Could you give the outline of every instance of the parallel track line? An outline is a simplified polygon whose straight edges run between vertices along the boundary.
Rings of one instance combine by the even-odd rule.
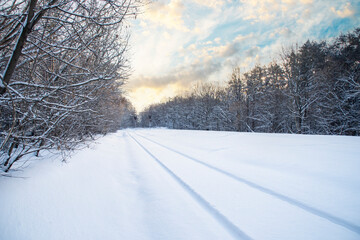
[[[166,149],[193,161],[206,167],[229,177],[252,188],[272,196],[280,200],[304,210],[307,212],[327,220],[335,224],[343,227],[359,235],[360,235],[360,226],[347,221],[343,219],[316,208],[308,205],[302,202],[270,189],[245,179],[237,176],[231,173],[197,159],[188,155],[171,148],[148,138],[139,134],[135,133],[137,135],[149,141]]]
[[[224,215],[219,211],[215,208],[206,200],[194,190],[185,182],[164,164],[135,138],[131,134],[127,133],[140,147],[160,165],[179,185],[202,207],[220,223],[235,239],[239,239],[248,240],[253,239],[240,229],[233,223]]]

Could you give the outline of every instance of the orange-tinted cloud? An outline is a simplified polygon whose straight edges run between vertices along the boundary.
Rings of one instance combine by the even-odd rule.
[[[354,9],[352,8],[351,3],[347,2],[349,3],[347,3],[343,6],[341,10],[337,10],[335,7],[331,7],[332,12],[333,12],[338,16],[342,18],[350,17],[354,15],[355,13]]]
[[[149,8],[146,12],[142,17],[143,20],[151,22],[161,26],[164,26],[170,29],[174,29],[186,32],[190,30],[185,26],[183,18],[183,14],[185,7],[181,0],[172,0],[167,4],[160,2],[153,2]]]

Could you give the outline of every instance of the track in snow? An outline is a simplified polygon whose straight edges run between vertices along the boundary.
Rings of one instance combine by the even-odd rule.
[[[261,192],[276,198],[286,203],[302,209],[307,212],[313,215],[320,217],[345,228],[359,235],[360,235],[360,226],[356,225],[336,216],[333,215],[313,207],[306,204],[293,198],[287,196],[248,180],[216,167],[195,158],[186,154],[164,145],[149,138],[139,134],[135,133],[136,135],[161,147],[175,153],[192,161],[228,177],[236,181],[246,185]],[[197,193],[179,177],[167,167],[146,148],[140,143],[132,136],[130,135],[137,143],[142,148],[154,159],[187,190],[194,198],[198,199],[202,204],[210,207],[209,211],[214,211],[220,214],[220,219],[225,222],[229,226],[236,226],[229,220],[223,215],[215,209],[211,207],[211,205]],[[238,232],[243,233],[239,228]]]
[[[131,138],[148,154],[181,186],[186,192],[192,196],[194,200],[195,200],[211,215],[236,239],[241,239],[248,240],[253,239],[240,229],[224,215],[210,204],[210,203],[194,190],[177,175],[172,171],[154,155],[144,146],[135,138],[130,134],[128,133]]]

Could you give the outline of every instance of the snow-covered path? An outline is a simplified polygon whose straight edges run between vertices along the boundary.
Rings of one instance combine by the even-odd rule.
[[[311,136],[217,132],[185,131],[158,129],[124,130],[102,138],[96,146],[79,152],[66,165],[55,161],[44,161],[34,165],[22,173],[27,178],[0,178],[0,239],[229,239],[360,239],[360,158],[360,138],[350,137]]]

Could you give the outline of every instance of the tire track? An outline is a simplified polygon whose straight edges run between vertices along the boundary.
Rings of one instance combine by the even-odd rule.
[[[176,153],[199,164],[204,166],[215,171],[233,179],[250,187],[257,190],[274,197],[280,200],[296,207],[300,208],[309,213],[315,215],[331,222],[335,224],[343,227],[359,235],[360,235],[360,226],[347,221],[343,219],[316,208],[308,205],[293,198],[287,196],[265,187],[245,179],[237,176],[231,173],[209,164],[183,153],[164,145],[146,137],[137,133],[134,134],[145,139],[172,152]]]
[[[224,215],[219,211],[215,208],[206,200],[194,190],[178,176],[172,171],[155,156],[135,138],[129,133],[128,134],[139,146],[141,148],[149,155],[168,173],[186,192],[199,204],[211,215],[236,239],[251,240],[249,239],[253,239],[240,229],[233,223]]]

